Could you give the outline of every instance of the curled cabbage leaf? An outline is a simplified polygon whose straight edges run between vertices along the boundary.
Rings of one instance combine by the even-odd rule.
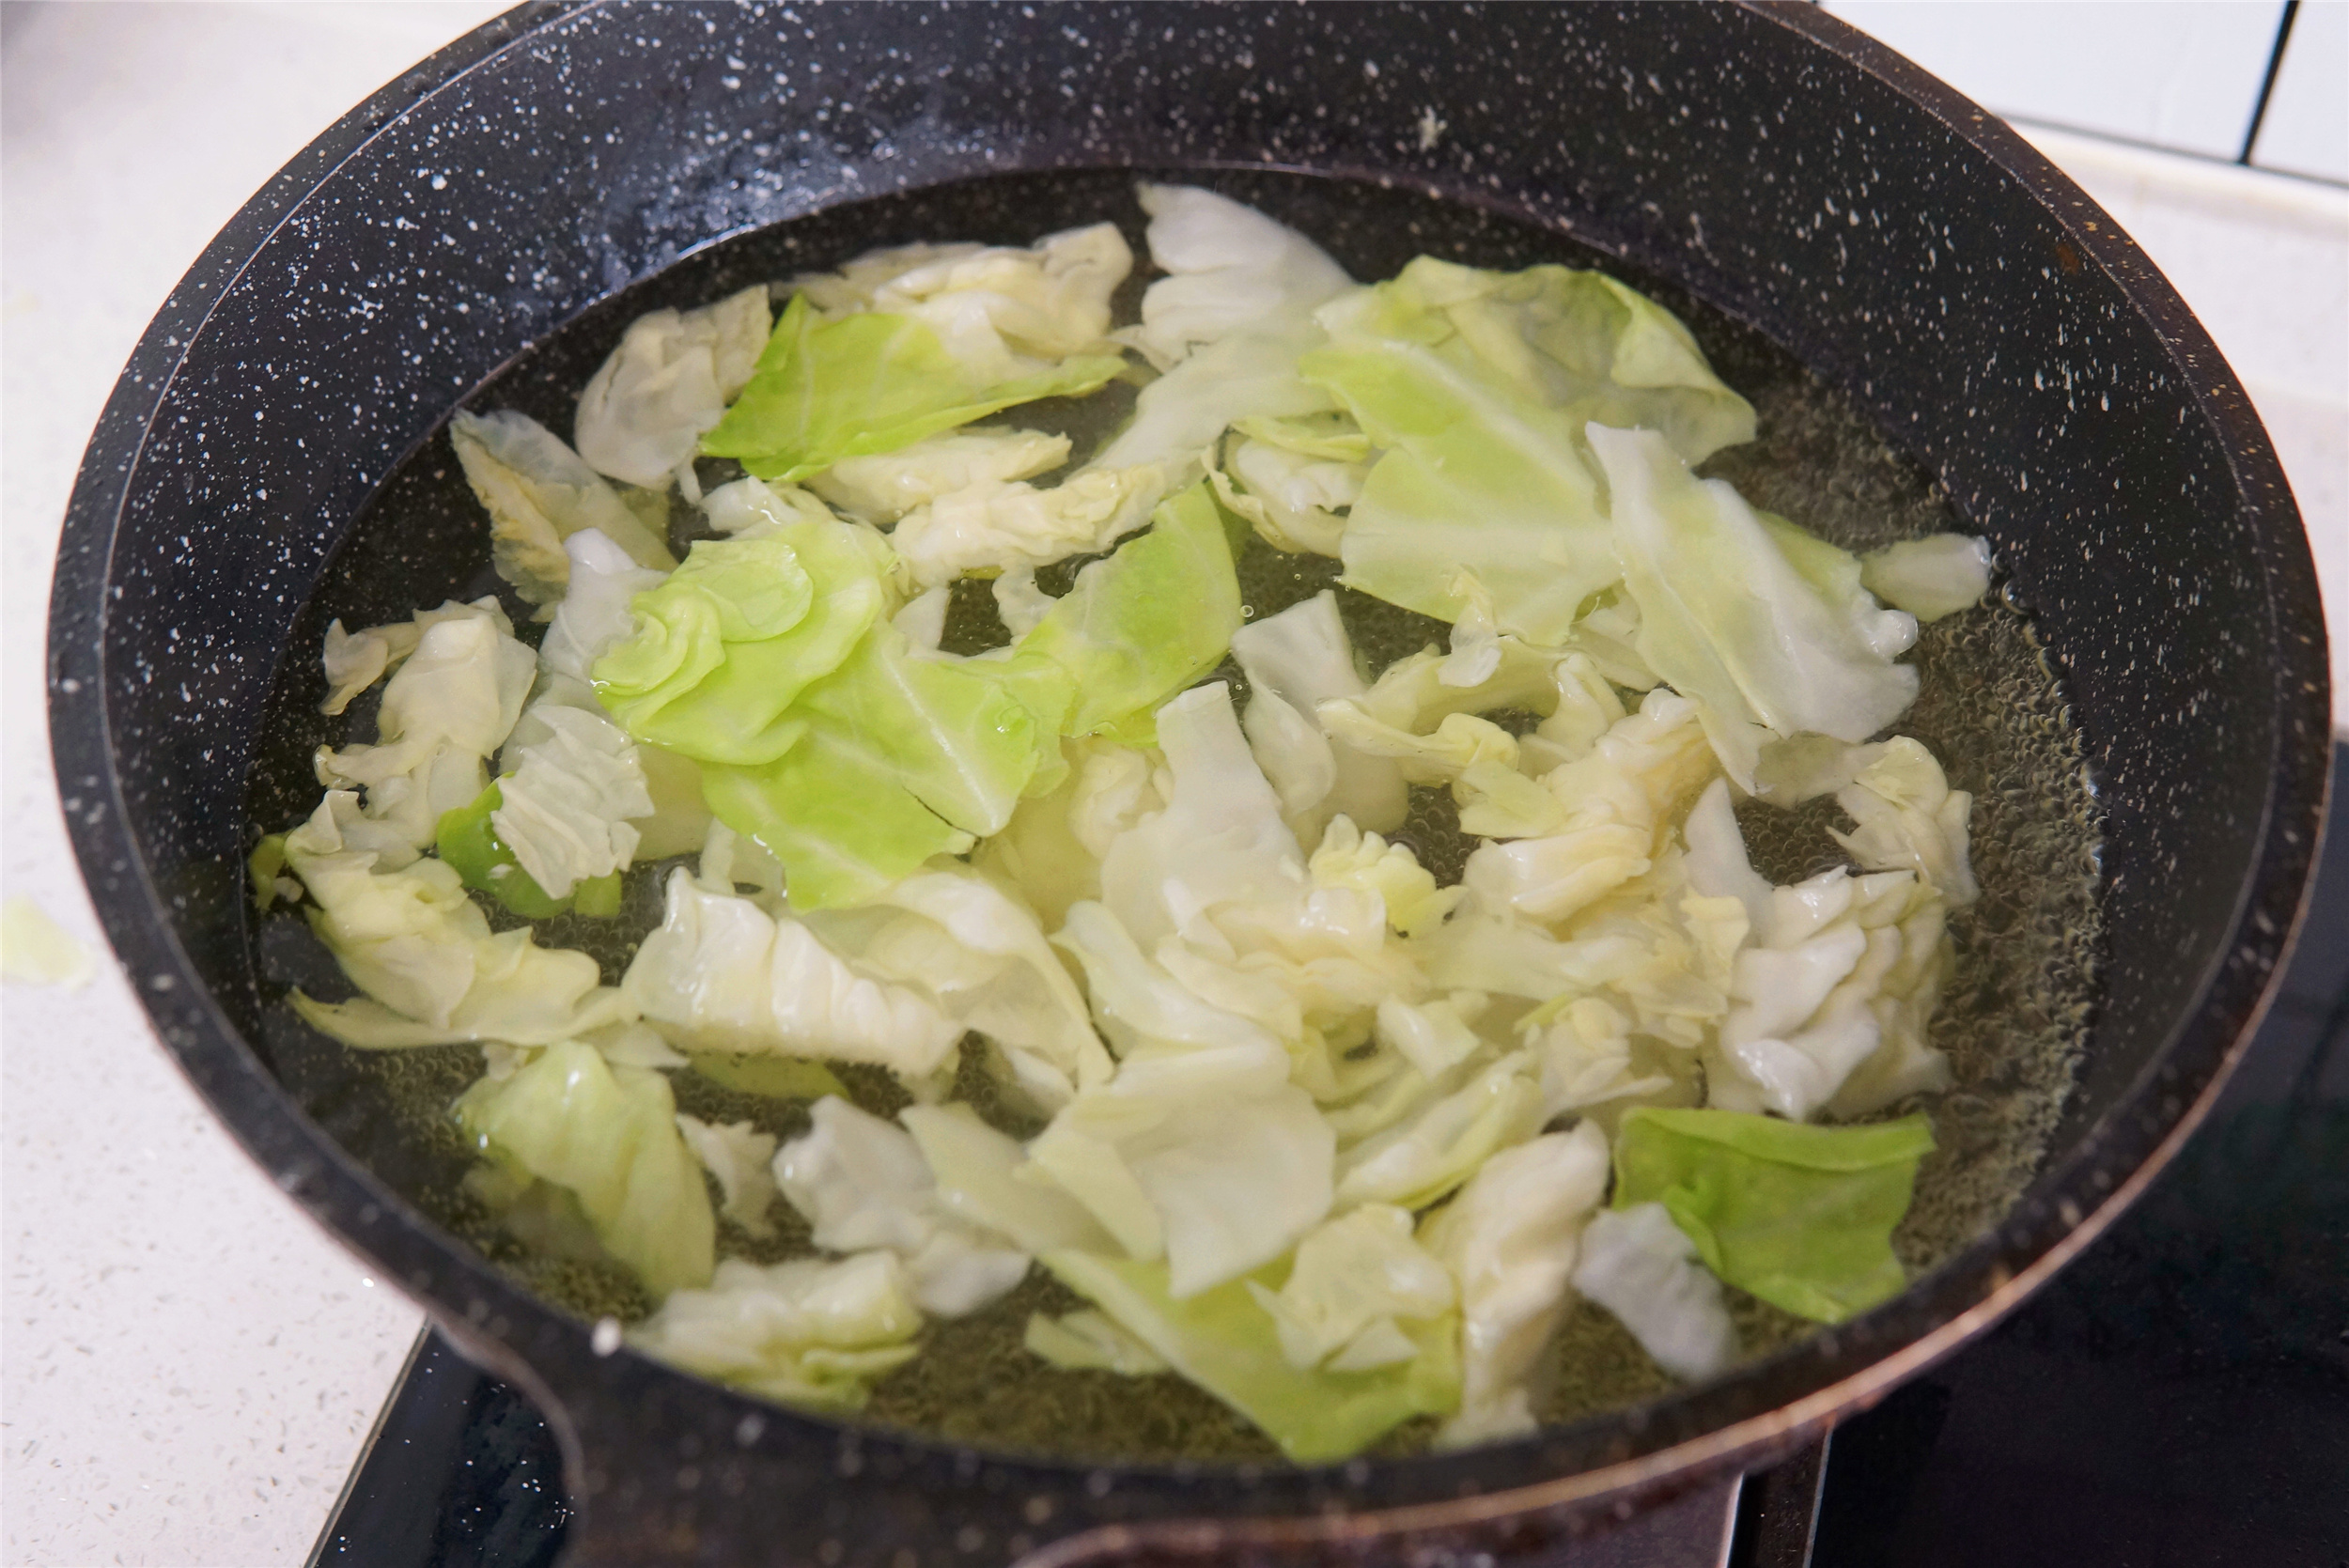
[[[770,1239],[777,1233],[767,1214],[779,1193],[770,1168],[778,1141],[773,1135],[759,1131],[750,1120],[715,1124],[680,1112],[676,1119],[678,1129],[695,1157],[718,1182],[723,1198],[720,1213],[755,1238]],[[681,1065],[687,1059],[669,1053]]]
[[[918,1079],[938,1070],[963,1032],[922,992],[873,979],[827,948],[806,925],[786,914],[771,915],[749,898],[704,890],[681,867],[670,873],[662,924],[644,939],[622,985],[646,1019],[681,1048],[698,1052],[756,1053],[870,1063]]]
[[[1147,237],[1154,261],[1168,273],[1143,293],[1143,325],[1129,336],[1164,374],[1141,391],[1132,421],[1094,460],[1109,468],[1160,464],[1171,475],[1205,457],[1230,426],[1251,418],[1283,418],[1330,412],[1333,402],[1298,375],[1299,359],[1323,339],[1314,310],[1352,287],[1345,272],[1302,235],[1237,202],[1196,187],[1143,184],[1138,194],[1151,220]]]
[[[1860,742],[1899,716],[1917,696],[1917,672],[1893,660],[1915,641],[1914,617],[1880,607],[1862,586],[1855,559],[1787,524],[1757,514],[1725,482],[1699,480],[1660,436],[1594,426],[1588,437],[1606,472],[1626,587],[1639,609],[1638,654],[1676,691],[1703,705],[1709,730],[1730,776],[1750,788],[1762,743],[1809,731]]]
[[[1003,486],[1059,468],[1067,461],[1072,444],[1066,436],[1019,429],[976,427],[933,436],[886,454],[847,458],[809,479],[809,488],[829,503],[865,521],[884,525],[944,497],[975,489]]]
[[[1717,1280],[1699,1264],[1697,1246],[1678,1229],[1663,1203],[1652,1202],[1595,1214],[1582,1231],[1579,1256],[1571,1279],[1576,1290],[1614,1314],[1662,1369],[1684,1380],[1701,1380],[1724,1371],[1737,1357],[1737,1339]]]
[[[1099,290],[1099,327],[1106,328],[1106,296],[1116,281],[1096,267],[1063,274],[1072,318],[1053,321],[1013,302],[1002,312],[973,295],[1012,298],[986,288],[965,289],[947,285],[901,309],[855,308],[847,292],[837,296],[851,312],[828,318],[822,302],[836,296],[817,280],[804,280],[783,313],[750,380],[722,421],[702,438],[703,453],[735,458],[759,479],[796,482],[848,458],[889,453],[1007,407],[1045,397],[1083,396],[1118,375],[1125,362],[1114,354],[1063,350],[1069,328],[1093,325],[1093,293]],[[908,269],[906,279],[951,275],[952,265]],[[877,305],[890,302],[884,287],[869,296]]]
[[[766,286],[757,284],[712,304],[690,310],[659,309],[635,318],[583,392],[577,405],[573,433],[578,454],[591,469],[633,485],[665,489],[675,471],[695,456],[702,434],[717,425],[748,380],[770,334],[770,315]]]
[[[505,615],[490,604],[466,607],[425,628],[414,650],[386,685],[377,715],[378,742],[319,750],[315,763],[319,782],[331,789],[366,789],[365,815],[387,842],[404,843],[411,852],[433,842],[442,814],[471,803],[486,784],[484,761],[501,746],[516,724],[532,684],[537,661],[529,648],[515,639]]]
[[[473,489],[490,517],[493,563],[524,600],[541,608],[542,620],[566,591],[570,566],[564,546],[568,536],[589,528],[602,533],[643,567],[662,570],[676,564],[665,543],[665,501],[658,527],[649,523],[558,437],[519,411],[501,411],[478,416],[460,410],[450,423],[450,441]]]
[[[1546,1135],[1496,1155],[1481,1168],[1453,1202],[1423,1223],[1423,1243],[1453,1269],[1460,1295],[1461,1394],[1459,1408],[1439,1434],[1439,1444],[1455,1447],[1516,1436],[1534,1429],[1528,1387],[1540,1355],[1564,1309],[1580,1231],[1608,1189],[1608,1144],[1598,1128],[1586,1121],[1568,1132]]]
[[[1316,844],[1330,817],[1343,814],[1360,829],[1389,833],[1401,825],[1408,807],[1408,788],[1394,762],[1331,741],[1323,732],[1319,705],[1361,695],[1366,691],[1332,593],[1327,591],[1276,614],[1242,626],[1231,635],[1231,648],[1252,690],[1242,722],[1257,760],[1282,800],[1283,815],[1301,844]]]
[[[719,1263],[708,1288],[675,1291],[652,1316],[628,1331],[630,1344],[661,1361],[786,1404],[829,1412],[851,1412],[864,1405],[873,1381],[914,1357],[923,1318],[910,1293],[903,1265],[892,1252],[876,1250],[834,1262],[801,1259],[764,1267],[731,1259]]]
[[[1446,1414],[1458,1404],[1461,1387],[1457,1335],[1451,1317],[1400,1320],[1417,1353],[1361,1372],[1294,1367],[1283,1349],[1277,1325],[1247,1287],[1254,1285],[1275,1293],[1287,1281],[1284,1262],[1187,1297],[1170,1291],[1165,1265],[1072,1251],[1049,1255],[1041,1261],[1062,1282],[1087,1298],[1179,1374],[1235,1409],[1271,1437],[1290,1459],[1303,1463],[1344,1459],[1412,1417]]]
[[[1860,557],[1861,583],[1877,598],[1926,625],[1973,607],[1989,589],[1990,553],[1986,538],[1944,533],[1890,544]]]
[[[1450,1271],[1414,1240],[1412,1217],[1405,1208],[1367,1203],[1324,1223],[1298,1243],[1287,1278],[1277,1292],[1253,1280],[1247,1281],[1251,1295],[1274,1321],[1284,1358],[1298,1371],[1364,1372],[1408,1360],[1422,1354],[1422,1345],[1401,1327],[1406,1321],[1444,1319],[1455,1305],[1456,1292]]]
[[[826,1096],[811,1108],[812,1131],[783,1145],[773,1157],[774,1179],[786,1199],[812,1223],[814,1243],[829,1251],[850,1252],[884,1248],[903,1260],[910,1296],[924,1312],[941,1317],[966,1316],[1017,1286],[1028,1269],[1028,1254],[1003,1245],[1000,1236],[975,1228],[942,1205],[927,1163],[910,1134],[838,1097]]]
[[[710,1282],[716,1234],[701,1168],[676,1126],[674,1100],[666,1078],[646,1069],[610,1066],[592,1046],[571,1040],[553,1044],[507,1078],[478,1080],[458,1102],[454,1111],[468,1135],[485,1153],[573,1193],[605,1250],[633,1270],[655,1298]]]
[[[350,794],[330,791],[308,820],[285,837],[286,862],[310,896],[305,910],[313,929],[363,996],[344,1003],[321,1003],[296,990],[292,1003],[308,1022],[347,1044],[370,1048],[484,1041],[533,1046],[561,1041],[635,1016],[635,1008],[620,991],[601,986],[599,966],[583,952],[539,948],[528,927],[495,934],[467,894],[457,871],[436,859],[411,859],[389,867],[381,849],[364,846],[365,823]]]

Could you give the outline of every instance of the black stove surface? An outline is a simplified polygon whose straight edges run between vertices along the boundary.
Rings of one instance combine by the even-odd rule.
[[[1995,1331],[1776,1470],[1748,1479],[1724,1560],[1746,1568],[2349,1568],[2349,745],[2335,745],[2335,792],[2315,897],[2281,988],[2249,1051],[2205,1124],[2128,1215]],[[311,1560],[338,1568],[541,1568],[557,1560],[568,1513],[552,1436],[521,1394],[473,1368],[428,1330],[390,1399]]]

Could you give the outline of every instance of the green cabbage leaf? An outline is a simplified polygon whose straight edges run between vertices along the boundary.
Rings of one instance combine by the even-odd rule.
[[[573,1193],[605,1250],[633,1270],[655,1298],[709,1283],[714,1262],[715,1224],[700,1165],[677,1126],[674,1099],[666,1078],[648,1069],[610,1066],[592,1045],[570,1041],[552,1044],[507,1078],[480,1079],[457,1103],[455,1115],[481,1152]]]
[[[1891,1232],[1908,1208],[1918,1163],[1935,1143],[1922,1113],[1868,1126],[1817,1126],[1734,1111],[1638,1108],[1625,1114],[1614,1145],[1615,1209],[1659,1202],[1715,1276],[1803,1318],[1837,1324],[1901,1292],[1906,1278],[1890,1246]]]
[[[1345,1458],[1414,1416],[1447,1414],[1457,1405],[1460,1390],[1457,1319],[1450,1313],[1392,1319],[1412,1354],[1361,1370],[1295,1366],[1283,1349],[1280,1323],[1261,1305],[1252,1286],[1276,1296],[1288,1282],[1291,1264],[1285,1258],[1244,1277],[1180,1299],[1169,1290],[1166,1265],[1070,1251],[1050,1254],[1041,1261],[1057,1279],[1087,1298],[1179,1374],[1231,1406],[1270,1436],[1293,1461],[1309,1463]]]

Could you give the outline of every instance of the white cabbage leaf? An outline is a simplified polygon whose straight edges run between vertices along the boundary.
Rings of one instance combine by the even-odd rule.
[[[1703,705],[1714,741],[1732,778],[1750,788],[1762,743],[1809,731],[1859,742],[1889,723],[1915,700],[1916,670],[1893,661],[1915,642],[1916,619],[1903,612],[1883,610],[1862,586],[1856,559],[1782,521],[1759,515],[1725,482],[1700,480],[1658,435],[1591,426],[1588,437],[1610,485],[1614,536],[1627,592],[1639,607],[1638,654],[1676,691]]]
[[[801,1259],[764,1267],[731,1259],[720,1263],[708,1288],[677,1291],[653,1315],[628,1331],[633,1347],[668,1364],[785,1403],[824,1411],[854,1411],[865,1404],[872,1381],[914,1357],[923,1317],[911,1297],[904,1268],[893,1252],[870,1251],[834,1262]]]
[[[1323,1223],[1299,1242],[1288,1276],[1277,1292],[1255,1281],[1248,1281],[1249,1292],[1274,1320],[1283,1355],[1293,1368],[1361,1373],[1408,1360],[1421,1354],[1421,1345],[1402,1328],[1401,1320],[1438,1320],[1452,1312],[1457,1294],[1450,1270],[1414,1240],[1412,1216],[1406,1208],[1366,1203]]]
[[[767,1213],[779,1194],[770,1168],[778,1141],[773,1135],[758,1131],[751,1121],[713,1124],[681,1112],[676,1118],[678,1129],[695,1157],[718,1182],[723,1198],[720,1213],[755,1238],[770,1238],[777,1233]],[[679,1057],[677,1064],[686,1064],[686,1059]]]
[[[1348,816],[1333,816],[1308,862],[1308,873],[1316,887],[1352,890],[1378,897],[1390,927],[1407,938],[1438,926],[1466,894],[1460,887],[1439,887],[1408,845],[1388,843],[1379,833],[1361,831]]]
[[[1014,1081],[1038,1108],[1050,1113],[1066,1103],[1078,1090],[1107,1081],[1112,1064],[1091,1022],[1084,999],[1029,909],[990,881],[957,868],[920,872],[894,885],[877,903],[849,910],[812,911],[804,918],[822,941],[879,980],[927,994],[941,1014],[960,1029],[981,1032],[1003,1053]]]
[[[1022,800],[1003,831],[984,841],[972,860],[975,867],[1022,896],[1048,932],[1059,928],[1072,904],[1100,897],[1100,859],[1119,833],[1165,806],[1157,781],[1159,770],[1150,754],[1104,737],[1066,738],[1061,743],[1068,769],[1061,784],[1047,793]]]
[[[550,430],[518,411],[500,411],[482,416],[460,411],[451,420],[450,440],[474,491],[490,516],[493,561],[500,574],[528,602],[540,607],[540,619],[566,592],[570,567],[564,541],[581,530],[597,529],[642,566],[665,570],[677,565],[665,543],[665,528],[650,527],[600,475]]]
[[[1696,1246],[1673,1223],[1663,1203],[1643,1203],[1626,1209],[1600,1211],[1584,1227],[1571,1281],[1575,1289],[1616,1316],[1658,1365],[1677,1378],[1693,1381],[1719,1374],[1736,1359],[1739,1344],[1718,1280],[1700,1264]]]
[[[1132,255],[1114,225],[1105,223],[1053,234],[1026,248],[954,244],[917,244],[870,252],[833,273],[800,275],[790,285],[829,319],[867,311],[909,318],[923,323],[978,384],[1011,382],[1044,372],[1073,356],[1106,351],[1111,322],[1110,297],[1131,270]]]
[[[442,814],[471,803],[488,784],[483,761],[502,746],[521,715],[537,670],[536,655],[511,635],[511,626],[491,601],[466,607],[425,629],[414,650],[386,685],[378,712],[376,743],[319,749],[314,760],[319,783],[331,789],[365,788],[365,816],[413,850],[432,843]]]
[[[1141,391],[1132,422],[1094,460],[1110,469],[1157,462],[1176,477],[1210,452],[1227,427],[1251,417],[1284,418],[1330,412],[1336,407],[1328,395],[1307,385],[1296,373],[1299,358],[1324,339],[1313,311],[1353,286],[1343,271],[1305,237],[1237,202],[1198,188],[1144,184],[1139,197],[1152,220],[1147,235],[1154,260],[1168,275],[1153,283],[1143,298],[1143,323],[1131,339],[1165,374]]]
[[[1920,623],[1929,624],[1975,606],[1989,589],[1990,551],[1986,538],[1944,533],[1890,544],[1860,557],[1861,583],[1879,599],[1915,616]]]
[[[1769,917],[1736,955],[1731,989],[1733,1004],[1706,1058],[1708,1104],[1721,1110],[1776,1112],[1800,1122],[1824,1108],[1842,1117],[1865,1113],[1910,1094],[1944,1087],[1950,1079],[1946,1058],[1927,1042],[1928,1024],[1953,959],[1945,928],[1947,905],[1938,893],[1906,870],[1854,876],[1840,868],[1771,893]]]
[[[591,691],[556,678],[519,721],[506,749],[514,769],[499,781],[501,804],[490,812],[490,824],[521,867],[552,899],[568,896],[577,883],[624,870],[631,863],[640,839],[631,819],[652,816],[655,807],[635,746],[596,702]]]
[[[1223,445],[1221,464],[1210,475],[1219,496],[1230,509],[1246,519],[1268,543],[1286,552],[1338,556],[1346,520],[1339,514],[1352,506],[1369,472],[1367,441],[1352,432],[1361,453],[1342,458],[1277,439],[1235,432]],[[1252,416],[1239,422],[1246,427],[1279,431],[1299,426],[1339,424],[1351,430],[1351,421],[1335,414],[1314,420],[1273,421]]]
[[[681,867],[669,874],[662,925],[646,937],[623,981],[623,988],[650,1023],[682,1049],[708,1052],[759,1053],[866,1063],[888,1067],[909,1079],[926,1079],[944,1063],[963,1032],[925,992],[874,979],[828,948],[805,924],[786,912],[770,912],[750,898],[704,889]]]
[[[1563,1005],[1528,1023],[1528,1045],[1539,1064],[1540,1113],[1545,1123],[1563,1114],[1630,1100],[1654,1103],[1657,1096],[1674,1093],[1683,1082],[1682,1075],[1664,1069],[1674,1064],[1646,1037],[1633,1039],[1630,1014],[1601,996],[1562,998]]]
[[[1953,908],[1971,904],[1980,893],[1969,863],[1970,793],[1951,790],[1939,763],[1916,740],[1902,736],[1884,744],[1847,785],[1836,791],[1836,801],[1856,823],[1852,832],[1829,831],[1862,868],[1874,871],[1911,869]]]
[[[1394,762],[1328,739],[1318,715],[1322,703],[1361,696],[1366,690],[1332,592],[1326,591],[1280,613],[1245,625],[1232,637],[1231,649],[1252,689],[1242,724],[1259,766],[1280,797],[1284,815],[1300,845],[1317,844],[1330,817],[1343,814],[1361,829],[1387,834],[1401,825],[1408,808],[1408,789]]]
[[[330,689],[319,710],[326,716],[339,715],[356,696],[394,671],[415,651],[425,631],[441,621],[465,618],[474,613],[502,613],[493,596],[467,603],[450,599],[437,609],[418,611],[410,620],[366,629],[355,633],[347,631],[339,618],[333,620],[325,632],[321,663]]]
[[[1498,1154],[1479,1170],[1453,1202],[1423,1223],[1422,1241],[1453,1270],[1461,1296],[1461,1407],[1438,1436],[1440,1445],[1455,1447],[1517,1436],[1534,1429],[1528,1383],[1566,1304],[1580,1230],[1605,1194],[1609,1177],[1608,1141],[1596,1126],[1586,1121],[1568,1132],[1546,1135]]]
[[[848,458],[810,478],[807,487],[832,505],[864,521],[883,526],[944,497],[971,489],[1003,486],[1055,470],[1067,462],[1072,445],[1066,436],[1013,428],[976,427],[946,431],[885,454]]]
[[[709,305],[689,310],[657,309],[635,319],[579,397],[573,431],[578,454],[592,469],[632,485],[665,489],[677,470],[695,457],[701,436],[715,426],[749,380],[770,334],[771,316],[766,285],[756,285]]]
[[[982,1122],[969,1106],[958,1102],[938,1106],[910,1105],[898,1117],[919,1148],[936,1184],[938,1200],[947,1213],[978,1228],[1003,1235],[1021,1250],[1034,1254],[1066,1249],[1107,1251],[1116,1245],[1081,1205],[1054,1183],[1021,1172],[1029,1154],[1019,1141]]]
[[[1529,1053],[1518,1050],[1491,1063],[1455,1089],[1428,1099],[1408,1116],[1348,1148],[1339,1157],[1336,1196],[1341,1203],[1385,1203],[1416,1209],[1438,1201],[1469,1179],[1499,1152],[1522,1143],[1539,1132],[1541,1102],[1536,1065]]]
[[[630,636],[634,626],[630,606],[635,596],[659,585],[666,576],[664,571],[643,567],[601,532],[591,528],[574,533],[563,542],[569,567],[568,587],[540,644],[539,659],[549,671],[583,684],[592,683],[592,667],[603,654]]]
[[[1715,763],[1696,705],[1660,690],[1646,696],[1638,711],[1614,723],[1582,758],[1551,770],[1542,782],[1564,809],[1558,830],[1543,836],[1484,844],[1470,855],[1462,879],[1475,907],[1494,913],[1510,912],[1540,922],[1560,922],[1651,869],[1683,804],[1714,774]]]
[[[947,1209],[920,1149],[909,1132],[829,1094],[811,1107],[812,1131],[781,1146],[773,1157],[773,1176],[785,1198],[810,1221],[817,1247],[843,1253],[884,1249],[902,1258],[912,1300],[926,1313],[946,1318],[967,1315],[1012,1290],[1027,1273],[1029,1254],[1007,1246],[997,1234],[978,1229]]]
[[[889,539],[919,587],[945,584],[963,575],[1040,567],[1069,556],[1102,551],[1148,521],[1153,509],[1170,489],[1171,468],[1156,462],[1118,468],[1096,465],[1076,471],[1057,485],[1040,489],[1020,481],[981,481],[937,497],[900,517]]]
[[[493,935],[453,868],[431,857],[386,867],[382,849],[362,846],[366,824],[353,795],[330,791],[308,820],[285,837],[287,863],[310,896],[305,910],[313,928],[363,996],[346,1003],[320,1003],[296,990],[294,1006],[312,1025],[350,1045],[371,1048],[487,1041],[537,1047],[635,1017],[635,1005],[617,988],[601,986],[597,961],[582,952],[539,948],[527,926]]]

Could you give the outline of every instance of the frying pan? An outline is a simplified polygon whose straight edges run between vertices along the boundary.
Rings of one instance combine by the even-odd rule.
[[[1448,1561],[1515,1552],[1769,1461],[1982,1332],[2107,1225],[2186,1137],[2256,1018],[2294,925],[2315,849],[2328,763],[2325,636],[2310,557],[2279,468],[2240,387],[2175,293],[2094,205],[1999,121],[1811,7],[678,7],[525,6],[446,49],[349,115],[278,175],[222,233],[163,307],[117,385],[86,454],[63,537],[51,614],[51,719],[59,781],[79,858],[109,933],[169,1050],[282,1189],[545,1409],[567,1455],[573,1562]],[[373,491],[464,395],[582,311],[730,237],[865,198],[1027,170],[1293,170],[1422,192],[1568,234],[1752,324],[1843,390],[1996,545],[2062,679],[2104,804],[2105,998],[2045,1168],[2006,1219],[1888,1305],[1700,1388],[1486,1450],[1323,1467],[1054,1464],[796,1416],[591,1342],[586,1325],[542,1303],[427,1219],[288,1091],[264,1030],[241,868],[255,731],[310,594]]]

